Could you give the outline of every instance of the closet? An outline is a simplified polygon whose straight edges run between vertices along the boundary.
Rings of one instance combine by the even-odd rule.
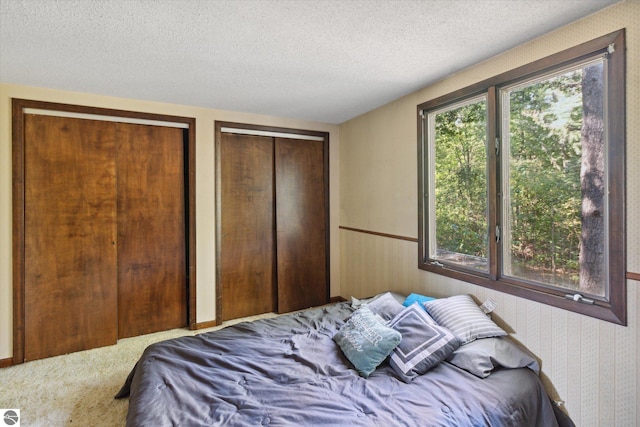
[[[218,218],[217,321],[276,311],[282,313],[327,303],[329,299],[328,260],[328,137],[326,133],[262,127],[220,122],[216,124],[217,158],[217,210]]]
[[[25,109],[21,111],[23,183],[23,228],[13,239],[23,243],[23,255],[18,253],[19,280],[13,285],[21,293],[14,300],[16,327],[13,361],[33,360],[113,344],[120,338],[186,326],[188,322],[188,191],[187,164],[188,130],[179,126],[94,119],[92,115],[77,116]],[[19,210],[20,200],[13,204]]]

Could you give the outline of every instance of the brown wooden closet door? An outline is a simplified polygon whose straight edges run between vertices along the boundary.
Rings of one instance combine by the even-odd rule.
[[[117,307],[116,290],[116,198],[115,136],[113,123],[96,121],[27,114],[25,118],[25,281],[24,289],[25,313],[25,360],[32,360],[116,343],[117,338],[116,319]]]
[[[186,285],[184,147],[183,130],[176,128],[127,124],[117,124],[118,237],[118,334],[120,338],[185,326],[187,322]]]
[[[328,303],[328,292],[326,266],[326,217],[323,142],[277,138],[275,148],[276,225],[278,312],[287,312]]]
[[[221,219],[220,277],[221,283],[222,319],[225,320],[274,311],[275,307],[274,257],[273,178],[273,139],[267,137],[239,135],[223,133],[220,141],[221,171]]]

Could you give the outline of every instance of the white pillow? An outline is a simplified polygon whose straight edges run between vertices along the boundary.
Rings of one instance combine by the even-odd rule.
[[[385,322],[389,321],[406,308],[389,292],[387,292],[380,295],[368,302],[366,304],[373,313],[379,315]]]

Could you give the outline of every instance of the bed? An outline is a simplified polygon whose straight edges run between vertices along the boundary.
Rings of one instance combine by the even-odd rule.
[[[237,324],[212,332],[169,340],[149,346],[133,368],[116,398],[129,397],[127,426],[402,426],[539,426],[572,425],[552,404],[537,375],[538,362],[506,336],[477,338],[463,345],[456,335],[455,350],[437,356],[443,359],[423,372],[416,372],[416,363],[405,373],[398,371],[398,363],[392,363],[392,352],[369,372],[355,367],[341,338],[352,344],[355,336],[346,331],[357,315],[373,313],[376,321],[387,327],[403,313],[411,312],[414,320],[421,316],[416,310],[427,311],[417,302],[401,309],[396,306],[388,313],[385,304],[374,309],[375,301],[388,300],[388,293],[363,303],[356,300],[338,303],[271,318]],[[411,335],[405,331],[401,340]]]

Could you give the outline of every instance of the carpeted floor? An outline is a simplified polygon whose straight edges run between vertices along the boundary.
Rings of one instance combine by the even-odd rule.
[[[113,397],[123,384],[128,374],[146,347],[155,342],[186,335],[193,335],[218,329],[243,321],[276,316],[272,313],[224,322],[222,326],[195,331],[179,329],[119,340],[117,345],[94,349],[51,358],[33,361],[0,370],[0,408],[11,408],[20,409],[21,426],[43,426],[50,427],[72,425],[84,427],[114,426],[124,426],[129,400],[117,400]]]

